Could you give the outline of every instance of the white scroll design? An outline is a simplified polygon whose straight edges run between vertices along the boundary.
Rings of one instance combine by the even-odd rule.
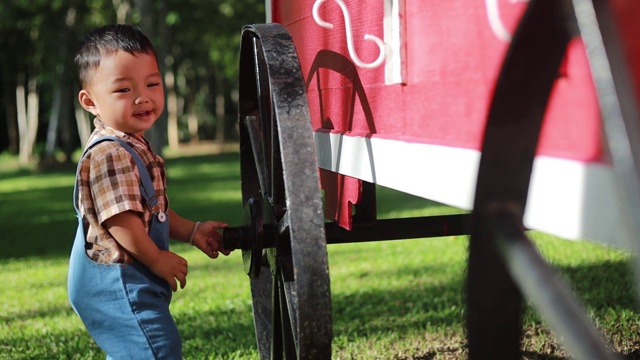
[[[490,27],[495,36],[502,40],[506,42],[510,42],[512,38],[512,35],[506,28],[499,13],[498,0],[485,0],[485,5],[488,19]],[[510,0],[511,3],[521,2],[525,2],[529,0]]]
[[[384,62],[386,53],[385,49],[386,49],[384,41],[376,36],[369,34],[364,34],[364,40],[367,40],[375,42],[380,51],[378,58],[374,61],[370,63],[366,63],[361,60],[357,54],[354,48],[351,20],[346,4],[341,0],[334,0],[339,6],[343,14],[345,25],[345,29],[347,44],[349,55],[355,64],[360,67],[369,69],[378,67]],[[334,25],[321,19],[319,13],[319,9],[322,3],[328,0],[316,0],[312,9],[312,14],[315,21],[318,25],[327,29],[333,29]]]

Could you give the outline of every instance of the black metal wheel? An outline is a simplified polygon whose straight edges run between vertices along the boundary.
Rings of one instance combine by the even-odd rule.
[[[576,358],[601,359],[615,359],[601,340],[599,333],[586,314],[585,310],[564,280],[537,250],[525,231],[523,219],[538,140],[549,98],[568,44],[576,32],[575,17],[567,1],[545,0],[532,0],[523,16],[504,61],[493,97],[485,132],[478,174],[473,212],[474,219],[470,240],[467,273],[467,308],[466,319],[469,354],[469,359],[521,359],[522,311],[525,297],[561,337],[566,347]]]
[[[240,58],[239,122],[242,189],[246,218],[243,234],[243,259],[251,284],[255,328],[261,359],[329,359],[331,355],[331,299],[322,202],[313,135],[303,80],[296,52],[287,29],[278,24],[264,24],[243,27]]]

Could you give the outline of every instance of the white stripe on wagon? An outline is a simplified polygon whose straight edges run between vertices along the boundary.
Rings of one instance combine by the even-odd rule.
[[[408,142],[373,137],[369,138],[317,131],[315,135],[316,147],[319,167],[427,199],[466,210],[472,210],[480,154],[477,150]],[[525,226],[571,240],[591,239],[626,249],[634,249],[628,245],[630,233],[622,221],[622,213],[612,168],[601,163],[588,163],[539,155],[535,160],[524,219]]]

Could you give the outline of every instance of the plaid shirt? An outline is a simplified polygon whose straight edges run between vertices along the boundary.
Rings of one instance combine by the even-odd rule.
[[[115,141],[106,141],[96,145],[82,159],[78,178],[79,200],[78,204],[87,232],[87,255],[95,261],[102,263],[111,263],[122,262],[124,258],[121,247],[103,225],[105,220],[120,213],[131,210],[141,214],[146,231],[149,231],[153,212],[168,210],[168,200],[165,193],[166,177],[163,159],[152,151],[150,144],[146,139],[126,134],[109,127],[100,120],[94,119],[95,128],[89,140],[89,144],[99,137],[111,135],[122,138],[135,150],[145,164],[154,186],[159,202],[153,210],[148,208],[140,192],[140,176],[133,157]]]

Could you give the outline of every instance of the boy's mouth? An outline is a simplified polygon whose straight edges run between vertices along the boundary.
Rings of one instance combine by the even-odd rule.
[[[150,111],[143,111],[136,113],[135,116],[140,117],[145,117],[150,115],[153,113]]]

